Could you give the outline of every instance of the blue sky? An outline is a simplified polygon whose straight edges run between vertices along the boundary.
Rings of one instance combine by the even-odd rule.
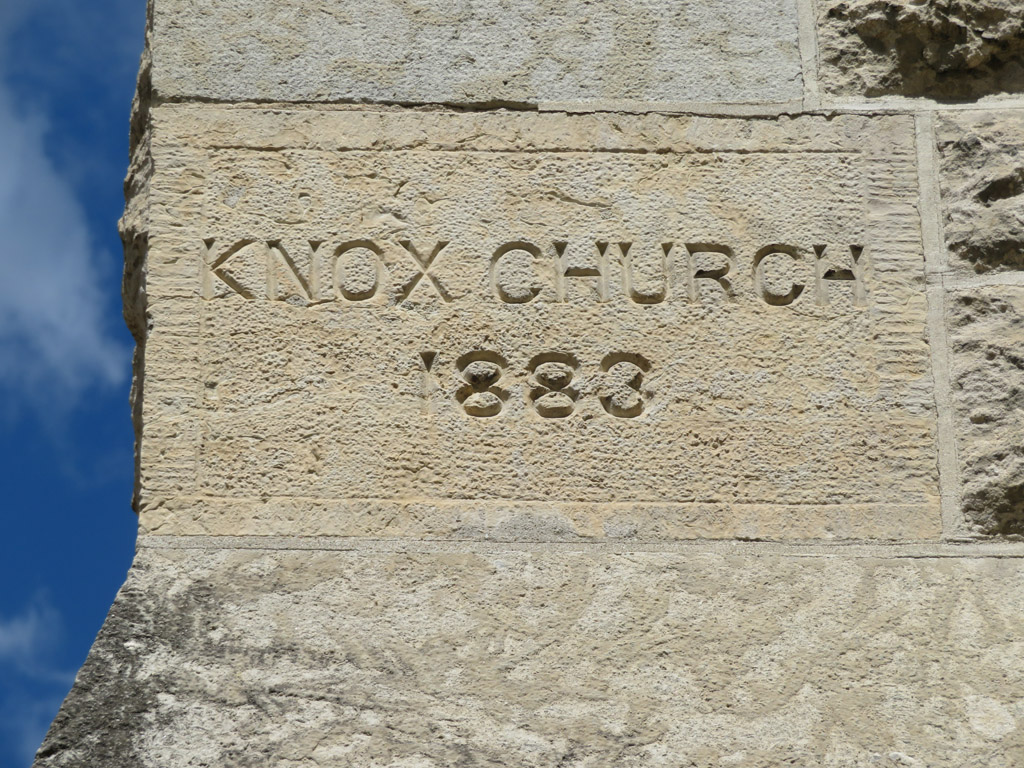
[[[134,549],[136,519],[130,508],[133,464],[129,405],[131,341],[120,315],[121,248],[115,225],[123,205],[122,182],[127,164],[129,110],[144,30],[145,0],[0,0],[0,289],[0,479],[4,537],[0,546],[0,721],[0,766],[26,767],[78,670],[128,569]]]

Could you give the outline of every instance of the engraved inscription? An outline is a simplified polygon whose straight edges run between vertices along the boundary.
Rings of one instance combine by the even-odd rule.
[[[689,300],[693,303],[700,302],[705,290],[709,293],[718,292],[728,299],[735,296],[731,280],[728,276],[735,270],[735,255],[730,247],[711,243],[687,243],[685,247],[687,258],[688,292]]]
[[[292,257],[280,241],[268,241],[267,246],[267,269],[266,278],[267,296],[274,299],[284,301],[295,300],[302,302],[310,300],[313,294],[307,281],[300,273]]]
[[[854,306],[861,307],[867,306],[867,296],[865,287],[863,247],[856,245],[849,246],[849,266],[841,267],[829,267],[831,251],[824,245],[814,245],[815,261],[816,298],[819,305],[826,305],[830,303],[830,293],[828,285],[830,281],[853,282],[853,300]]]
[[[673,249],[673,243],[663,243],[660,247],[659,262],[661,277],[661,287],[653,291],[642,291],[637,288],[638,283],[634,261],[640,258],[636,255],[636,250],[632,242],[622,242],[618,244],[620,252],[621,276],[623,293],[633,302],[639,304],[656,304],[665,301],[668,296],[669,286],[669,276],[671,272],[671,256]]]
[[[789,260],[799,265],[803,258],[794,247],[780,244],[766,246],[758,251],[753,262],[755,289],[768,305],[783,306],[791,304],[802,294],[805,286],[792,276],[793,270]]]
[[[584,296],[589,292],[601,303],[609,302],[608,259],[608,243],[599,241],[594,244],[595,253],[591,254],[589,262],[585,253],[579,253],[574,249],[570,252],[569,242],[555,241],[554,248],[556,256],[555,287],[557,300],[562,303],[569,301],[570,297],[578,295],[578,288],[582,286]],[[583,278],[581,286],[571,286],[567,278]]]
[[[750,279],[737,280],[743,259],[729,245],[707,241],[638,243],[631,241],[552,241],[545,247],[522,239],[501,243],[486,260],[459,260],[461,264],[482,263],[487,271],[485,288],[491,299],[512,306],[544,301],[552,303],[605,303],[624,300],[642,306],[678,301],[700,304],[737,300],[738,283],[770,306],[782,307],[808,301],[823,307],[834,303],[846,283],[851,307],[864,308],[869,302],[866,248],[856,243],[843,247],[816,243],[806,246],[778,242],[761,247],[748,257]],[[413,298],[449,304],[463,297],[479,300],[488,296],[454,295],[438,272],[453,265],[438,264],[454,243],[436,240],[430,251],[422,250],[411,240],[383,243],[367,239],[353,239],[334,244],[324,239],[309,239],[298,250],[307,249],[309,265],[305,274],[281,240],[242,239],[226,245],[209,238],[202,243],[201,296],[207,300],[234,294],[248,300],[265,299],[309,306],[329,302],[344,304],[398,305]],[[327,265],[322,263],[324,253],[330,254]]]
[[[264,249],[265,245],[259,244],[254,240],[239,240],[219,253],[214,251],[215,239],[204,240],[202,282],[201,289],[203,298],[211,299],[215,297],[215,277],[222,285],[231,289],[234,293],[247,299],[254,299],[260,289],[258,275],[256,281],[252,279],[254,271],[250,265],[251,259],[244,259],[243,254],[250,248]],[[239,261],[244,270],[231,269],[232,261]],[[276,298],[267,287],[267,298]]]
[[[167,288],[168,300],[152,308],[155,350],[181,347],[180,376],[148,402],[159,413],[193,412],[200,427],[186,435],[172,422],[160,490],[179,488],[179,467],[200,458],[187,498],[221,498],[257,529],[281,510],[281,529],[377,536],[516,536],[666,540],[740,535],[765,539],[931,536],[936,529],[935,407],[926,390],[931,379],[918,203],[916,165],[912,119],[902,114],[757,122],[690,117],[628,120],[601,114],[572,117],[563,148],[557,119],[433,112],[396,118],[386,111],[334,110],[296,134],[290,117],[272,110],[241,157],[219,119],[200,136],[189,113],[175,110],[176,125],[214,147],[174,157],[214,183],[199,192],[190,173],[157,190],[168,216],[195,216],[195,227],[175,226],[153,248],[152,279]],[[291,137],[301,146],[279,155],[264,150]],[[169,323],[164,307],[182,314]]]
[[[424,277],[433,285],[437,293],[445,303],[451,303],[451,298],[447,291],[435,275],[430,273],[430,269],[437,259],[439,254],[448,244],[447,242],[438,242],[428,256],[422,256],[413,244],[407,240],[403,240],[399,243],[411,257],[417,266],[418,270],[416,274],[400,288],[398,293],[399,301],[407,300]]]
[[[608,375],[604,389],[606,393],[601,396],[601,403],[607,413],[620,418],[636,418],[644,412],[644,393],[642,388],[644,375],[651,370],[651,363],[639,354],[613,353],[605,357],[601,365],[602,370]]]
[[[358,240],[342,244],[334,252],[333,284],[335,295],[339,295],[347,302],[362,302],[372,299],[378,292],[383,276],[382,251],[374,242],[366,240]]]
[[[579,392],[572,384],[580,364],[573,355],[557,352],[553,352],[535,356],[529,365],[531,390],[529,396],[530,401],[538,414],[545,418],[564,418],[573,412]]]
[[[507,365],[506,360],[496,353],[485,351],[475,351],[461,356],[456,364],[464,383],[455,394],[466,413],[471,416],[483,418],[497,416],[501,411],[509,395],[508,391],[497,386]]]
[[[528,408],[544,419],[564,419],[575,414],[585,395],[597,395],[604,413],[619,419],[635,419],[643,414],[652,393],[645,385],[645,375],[652,371],[652,363],[637,353],[611,352],[601,360],[598,373],[584,375],[582,362],[574,354],[558,351],[549,351],[534,355],[523,369],[515,369],[503,355],[493,350],[475,350],[459,356],[455,362],[456,383],[453,389],[447,389],[468,416],[479,418],[491,418],[503,413],[512,393],[521,391]],[[419,353],[419,366],[422,376],[421,394],[424,414],[432,411],[429,404],[433,394],[445,391],[444,376],[436,370],[439,356],[435,350]]]
[[[521,304],[530,302],[538,296],[542,288],[533,282],[532,264],[543,257],[539,248],[531,243],[520,241],[514,241],[503,245],[496,250],[490,261],[490,282],[493,293],[503,302],[510,304]],[[502,277],[521,276],[525,273],[530,275],[530,282],[520,279],[520,284],[514,287],[509,287]]]
[[[440,389],[432,374],[432,370],[437,358],[437,353],[434,351],[424,351],[420,353],[420,360],[422,375],[422,412],[425,414],[430,412],[430,399],[432,395]]]

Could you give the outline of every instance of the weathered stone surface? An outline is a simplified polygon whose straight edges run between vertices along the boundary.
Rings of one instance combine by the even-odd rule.
[[[913,115],[934,102],[887,99],[884,113],[862,114],[864,95],[964,99],[1021,89],[1019,3],[818,2],[798,27],[795,0],[588,2],[383,0],[154,0],[132,130],[133,160],[127,186],[125,312],[135,337],[140,551],[128,581],[39,756],[36,768],[236,766],[418,768],[437,766],[889,766],[1006,768],[1024,764],[1024,448],[1024,287],[1020,287],[1022,115],[1012,111]],[[803,94],[828,114],[790,114]],[[721,114],[781,114],[772,120],[698,117]]]
[[[967,523],[980,533],[1024,535],[1024,371],[1024,289],[1002,286],[953,292],[949,297],[950,337],[954,358],[953,379],[958,415],[958,447],[964,482],[963,509]]]
[[[167,99],[197,98],[230,101],[337,101],[470,104],[561,102],[643,101],[670,104],[676,102],[788,102],[801,98],[802,86],[795,0],[672,2],[665,0],[588,2],[584,0],[463,0],[456,2],[434,0],[234,0],[212,3],[201,0],[162,0],[154,5],[154,85],[157,96]]]
[[[884,95],[925,96],[942,100],[973,100],[988,94],[1024,92],[1024,12],[1018,0],[817,0],[821,82],[825,89],[841,96],[880,96]]]
[[[1004,111],[980,113],[945,113],[938,122],[937,129],[945,235],[952,267],[980,272],[1024,270],[1024,111]]]
[[[139,735],[152,723],[152,716],[159,704],[162,687],[143,673],[146,657],[162,643],[173,642],[175,634],[174,616],[163,613],[167,594],[162,587],[159,598],[150,593],[153,580],[139,577],[152,571],[146,558],[137,558],[90,652],[86,663],[76,676],[73,690],[55,719],[43,744],[37,752],[35,765],[88,766],[139,768],[145,764],[140,753]],[[182,620],[187,621],[196,611],[187,612],[180,599],[177,604]]]
[[[163,106],[155,112],[153,216],[147,283],[151,303],[142,469],[142,524],[148,532],[486,538],[543,540],[719,538],[929,539],[939,536],[933,400],[931,396],[912,119],[901,117],[749,121],[698,118],[277,110]]]
[[[90,765],[183,768],[187,766],[654,766],[902,766],[1010,768],[1024,761],[1021,617],[1024,613],[1024,564],[1018,559],[848,557],[575,551],[448,553],[236,551],[186,553],[143,550],[62,717],[42,749],[37,768]]]

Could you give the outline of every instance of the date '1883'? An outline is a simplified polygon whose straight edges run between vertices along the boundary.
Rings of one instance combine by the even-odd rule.
[[[645,376],[652,371],[652,364],[641,355],[630,353],[609,353],[601,359],[597,376],[585,374],[580,360],[570,353],[554,351],[535,355],[517,377],[507,359],[496,351],[476,350],[462,355],[454,361],[454,387],[443,387],[436,352],[424,352],[419,355],[424,379],[423,394],[426,398],[439,390],[448,390],[467,415],[477,418],[491,418],[502,414],[515,389],[522,390],[527,407],[544,419],[563,419],[575,414],[580,399],[591,396],[598,398],[604,412],[615,418],[632,419],[642,415],[652,394],[645,386]]]

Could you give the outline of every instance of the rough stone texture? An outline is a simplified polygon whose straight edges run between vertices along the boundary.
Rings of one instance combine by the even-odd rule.
[[[43,747],[36,768],[90,765],[172,768],[191,766],[630,766],[892,766],[1008,768],[1024,763],[1020,618],[1024,609],[1024,565],[1020,560],[650,553],[518,552],[443,553],[238,551],[217,553],[143,550],[56,729]]]
[[[946,243],[953,268],[970,269],[978,273],[1024,269],[1024,111],[1003,112],[945,113],[937,125],[937,135],[941,166],[941,180]]]
[[[941,100],[972,100],[991,94],[1024,92],[1024,9],[1018,0],[817,0],[821,83],[825,90],[843,96],[926,96]]]
[[[596,766],[889,766],[1006,768],[1024,764],[1024,422],[1020,111],[983,112],[900,98],[866,108],[865,97],[900,94],[962,100],[1021,88],[1019,3],[822,3],[764,0],[732,2],[474,2],[297,0],[152,0],[132,136],[125,219],[125,316],[138,344],[134,393],[141,543],[131,575],[38,757],[37,768]],[[827,105],[827,114],[798,114],[800,97]],[[780,115],[769,120],[696,115]]]
[[[151,594],[152,580],[143,577],[152,571],[146,558],[137,558],[90,652],[86,663],[76,676],[72,692],[58,714],[37,754],[34,765],[93,766],[108,768],[140,768],[144,765],[138,737],[152,723],[152,715],[160,703],[160,692],[171,685],[168,680],[161,681],[144,673],[147,656],[162,643],[171,643],[186,634],[171,624],[175,617],[158,610],[167,599],[166,585],[156,594]],[[174,602],[180,617],[191,616],[183,600]],[[190,592],[200,592],[197,584]]]
[[[967,522],[981,533],[1024,535],[1024,372],[1024,289],[1002,286],[954,292],[949,299],[951,345],[954,355],[953,381],[958,414],[959,454],[964,477],[963,508]]]
[[[584,0],[294,0],[284,3],[274,0],[159,0],[154,13],[154,88],[163,99],[199,98],[226,101],[352,101],[471,104],[605,101],[688,102],[788,102],[801,98],[802,86],[795,0],[685,0],[607,0],[601,3]]]
[[[717,538],[929,539],[939,537],[933,402],[930,385],[912,120],[904,117],[745,121],[694,118],[321,111],[167,107],[155,110],[153,213],[147,284],[151,303],[144,424],[141,513],[144,530],[164,534],[353,535],[547,540]],[[498,378],[473,385],[476,368]]]

